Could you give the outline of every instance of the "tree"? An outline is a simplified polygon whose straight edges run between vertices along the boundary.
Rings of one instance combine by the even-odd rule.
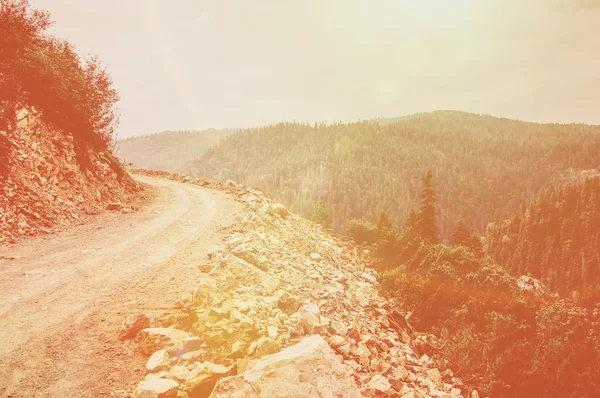
[[[381,210],[379,214],[378,220],[377,223],[377,229],[380,237],[386,237],[390,235],[391,234],[395,235],[395,231],[392,224],[389,220],[384,210]]]
[[[379,237],[379,235],[377,227],[368,221],[356,219],[353,219],[348,221],[345,225],[345,231],[356,243],[361,244],[368,244],[368,245],[376,243]]]
[[[420,197],[420,210],[418,216],[418,223],[419,235],[422,241],[431,244],[436,244],[440,242],[440,240],[437,223],[436,196],[432,181],[432,173],[430,169],[423,181],[421,194]]]
[[[412,257],[417,251],[420,245],[421,241],[418,222],[418,217],[414,210],[411,209],[403,227],[398,243],[398,247],[400,254],[400,261],[404,261]]]
[[[115,105],[119,98],[118,93],[112,87],[112,80],[100,64],[97,58],[91,58],[84,62],[79,57],[69,42],[50,35],[47,30],[51,25],[48,12],[31,9],[28,0],[0,0],[0,128],[10,133],[17,125],[16,114],[24,108],[34,108],[44,122],[53,127],[73,136],[78,155],[78,160],[84,161],[85,149],[92,147],[99,151],[109,149],[113,134],[118,124],[118,114]]]
[[[320,198],[315,205],[311,219],[315,222],[321,225],[325,228],[329,228],[330,224],[330,216],[329,211],[324,201]]]
[[[471,243],[471,234],[466,224],[463,219],[459,219],[456,223],[453,230],[451,238],[451,243],[455,245],[461,245],[467,247],[469,247]]]

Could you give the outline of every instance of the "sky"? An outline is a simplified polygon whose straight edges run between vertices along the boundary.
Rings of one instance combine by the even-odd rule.
[[[284,121],[319,122],[349,121],[398,116],[441,109],[452,109],[539,122],[581,122],[600,125],[600,0],[238,0],[101,0],[29,0],[34,7],[49,10],[55,23],[50,32],[72,42],[81,56],[97,55],[110,73],[121,96],[119,138],[168,130],[249,127]]]

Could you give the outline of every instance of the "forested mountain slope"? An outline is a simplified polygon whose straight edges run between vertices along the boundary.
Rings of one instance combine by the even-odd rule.
[[[119,140],[116,147],[116,155],[126,162],[131,162],[137,168],[171,171],[177,171],[185,164],[201,156],[212,146],[217,145],[222,138],[227,136],[232,132],[228,130],[220,130],[210,129],[202,131],[165,131],[157,134],[153,134]]]
[[[581,182],[571,183],[561,187],[552,187],[522,207],[509,218],[492,223],[487,227],[488,252],[501,264],[514,275],[530,274],[540,279],[553,290],[566,294],[576,291],[585,304],[596,303],[600,297],[600,219],[600,177],[595,176]]]
[[[400,225],[417,201],[420,180],[428,169],[432,169],[437,189],[441,235],[447,239],[454,221],[462,217],[473,229],[481,231],[496,214],[507,214],[516,208],[530,195],[534,194],[568,169],[585,169],[597,167],[600,159],[600,127],[581,124],[538,124],[454,111],[438,111],[401,118],[334,125],[285,123],[237,132],[182,170],[192,175],[222,180],[230,179],[263,189],[302,215],[310,215],[318,199],[323,199],[328,206],[333,228],[338,229],[349,219],[371,216],[384,209],[394,225]]]

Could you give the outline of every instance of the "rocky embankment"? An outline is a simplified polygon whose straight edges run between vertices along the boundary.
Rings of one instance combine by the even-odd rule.
[[[399,397],[405,398],[478,396],[476,392],[462,392],[462,382],[449,371],[437,367],[425,352],[431,348],[426,339],[413,331],[400,308],[380,295],[375,274],[365,266],[370,261],[358,249],[325,233],[319,226],[296,215],[266,197],[258,190],[244,188],[232,182],[216,183],[158,172],[146,173],[225,190],[247,205],[244,214],[228,227],[222,245],[214,249],[206,263],[198,265],[198,283],[194,293],[175,303],[173,309],[154,319],[139,315],[123,324],[123,337],[134,339],[138,349],[148,356],[147,375],[132,394],[136,397]],[[125,391],[113,394],[129,396]]]
[[[23,109],[18,116],[18,127],[12,132],[0,131],[0,243],[12,242],[19,237],[49,232],[54,227],[71,223],[86,214],[95,214],[106,208],[125,211],[132,210],[129,205],[140,188],[123,169],[117,159],[109,152],[95,152],[89,149],[84,154],[76,152],[73,135],[48,127],[33,110]]]

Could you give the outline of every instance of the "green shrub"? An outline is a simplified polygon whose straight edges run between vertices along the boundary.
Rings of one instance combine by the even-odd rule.
[[[376,225],[368,221],[361,220],[357,219],[353,219],[348,221],[345,225],[345,231],[353,240],[359,244],[374,244],[378,241],[379,237],[378,229]]]
[[[119,98],[117,93],[112,87],[112,80],[95,57],[82,62],[68,41],[59,39],[47,33],[47,29],[52,25],[47,12],[32,9],[27,0],[3,0],[0,4],[0,128],[10,132],[16,127],[16,112],[25,106],[32,107],[41,113],[43,121],[56,128],[73,135],[76,146],[79,150],[91,147],[100,150],[108,149],[115,129],[118,124],[118,115],[114,106]]]
[[[381,275],[382,288],[385,294],[397,297],[403,304],[404,310],[413,312],[411,323],[418,330],[434,333],[444,340],[441,353],[459,377],[467,380],[482,393],[495,397],[592,397],[600,388],[600,379],[596,376],[600,365],[600,342],[597,329],[564,302],[519,289],[514,279],[488,257],[480,258],[463,246],[421,245],[416,254],[402,265]]]

